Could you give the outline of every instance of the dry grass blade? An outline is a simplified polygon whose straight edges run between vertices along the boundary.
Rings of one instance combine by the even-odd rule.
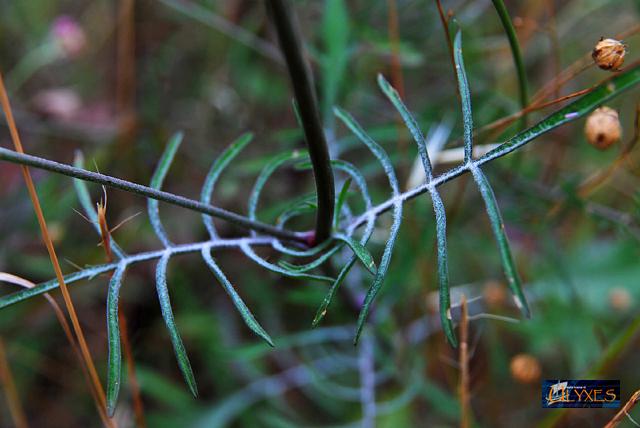
[[[99,400],[99,406],[106,408],[106,399],[94,364],[80,324],[68,289],[66,285],[52,241],[50,237],[46,223],[29,169],[25,166],[21,166],[26,184],[39,224],[44,242],[50,257],[53,268],[62,292],[67,310],[82,353],[83,360],[91,376],[96,395]],[[17,152],[24,153],[17,128],[15,123],[3,79],[0,73],[0,102],[2,106],[14,145]]]
[[[28,426],[25,414],[18,395],[16,387],[6,355],[4,344],[2,338],[0,338],[0,380],[8,402],[9,412],[13,423],[16,428],[27,428]]]
[[[56,317],[64,332],[66,337],[76,356],[80,362],[83,374],[90,392],[94,400],[96,407],[105,426],[113,426],[112,421],[109,420],[103,407],[99,405],[100,401],[96,394],[95,390],[92,386],[92,379],[85,365],[83,363],[82,354],[73,335],[72,329],[67,320],[62,310],[54,298],[48,292],[43,295],[50,305],[53,310]],[[12,274],[0,272],[0,282],[5,282],[29,289],[37,286],[33,282]]]
[[[118,117],[119,127],[119,132],[123,142],[129,141],[133,135],[133,131],[135,122],[135,98],[136,72],[135,49],[135,4],[134,0],[120,0],[118,9],[117,40],[116,83],[116,112]]]
[[[631,397],[619,412],[606,424],[604,428],[614,428],[618,426],[626,416],[630,418],[629,412],[640,400],[640,390],[637,390]]]
[[[469,361],[468,348],[468,314],[466,297],[462,294],[461,303],[460,338],[459,364],[461,372],[459,388],[461,411],[461,428],[469,428],[471,419],[470,414],[469,377],[469,369],[468,365]]]
[[[135,416],[135,424],[137,428],[146,428],[146,421],[139,383],[137,377],[135,367],[135,362],[129,337],[127,320],[123,312],[119,312],[119,320],[123,347],[123,351],[127,368],[127,375],[131,391]]]

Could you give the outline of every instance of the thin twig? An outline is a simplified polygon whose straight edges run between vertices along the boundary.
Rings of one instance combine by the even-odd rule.
[[[108,417],[104,408],[100,405],[100,401],[94,388],[93,388],[91,376],[83,362],[83,358],[82,353],[73,335],[72,328],[69,324],[62,310],[54,298],[49,294],[44,292],[43,296],[47,301],[53,310],[56,317],[59,323],[62,328],[68,342],[72,348],[80,364],[86,382],[102,421],[105,426],[113,426],[112,422]],[[0,282],[5,282],[16,285],[28,289],[36,288],[36,284],[26,279],[8,273],[0,272]]]
[[[34,184],[27,166],[22,166],[22,170],[30,198],[34,208],[41,231],[42,237],[46,247],[68,311],[83,357],[84,362],[91,376],[96,393],[101,407],[106,407],[106,399],[94,364],[87,344],[68,289],[66,285],[54,246],[49,233]],[[24,152],[13,116],[8,96],[0,73],[0,100],[15,148],[18,153],[24,155]]]
[[[461,373],[460,377],[459,392],[461,408],[461,428],[469,428],[471,419],[470,412],[469,381],[469,373],[468,340],[468,316],[466,295],[461,295],[461,303],[460,308],[461,312],[460,329],[460,340],[459,363]]]
[[[387,22],[388,30],[388,35],[391,48],[391,65],[390,67],[391,81],[394,87],[398,92],[401,98],[404,98],[404,84],[401,61],[400,60],[400,46],[399,21],[396,0],[387,0],[388,18]],[[405,129],[400,118],[396,123],[396,127],[398,135],[398,149],[401,160],[400,164],[404,166],[404,162],[407,156],[407,145],[404,136]]]
[[[137,378],[134,359],[130,340],[127,320],[121,309],[118,314],[121,336],[123,352],[127,368],[127,373],[132,395],[136,426],[138,428],[146,428],[146,421],[139,383]]]
[[[135,90],[136,68],[135,51],[135,19],[134,14],[135,8],[135,4],[134,0],[120,0],[117,27],[117,51],[116,74],[116,112],[119,128],[119,135],[122,139],[122,142],[128,142],[133,136],[133,132],[135,121]]]
[[[278,35],[281,50],[285,58],[302,124],[313,168],[317,197],[316,225],[315,234],[311,243],[318,244],[323,242],[330,237],[333,221],[335,198],[334,180],[328,147],[320,118],[310,70],[303,56],[301,39],[293,13],[285,0],[268,0],[270,14]]]
[[[176,246],[155,251],[145,252],[132,255],[127,255],[117,262],[89,267],[77,272],[67,275],[65,278],[66,283],[69,284],[84,279],[89,279],[101,274],[113,271],[121,265],[127,267],[131,265],[147,261],[161,258],[165,254],[173,255],[193,253],[199,253],[206,249],[234,248],[238,248],[243,245],[258,246],[273,246],[276,239],[268,237],[256,237],[254,238],[224,239],[218,238],[212,241],[206,241],[181,245]],[[37,295],[48,292],[58,287],[58,281],[55,279],[37,285],[32,289],[20,291],[4,297],[0,303],[0,309]]]
[[[450,61],[454,71],[455,69],[455,65],[453,45],[451,39],[448,23],[447,17],[446,17],[440,0],[435,0],[437,7],[442,26],[444,31],[448,49]]]
[[[9,412],[13,423],[16,428],[27,428],[28,424],[17,390],[6,354],[4,343],[0,336],[0,382],[2,385],[8,402]]]
[[[634,406],[640,401],[640,390],[637,390],[631,397],[619,412],[606,424],[604,428],[614,428],[618,426],[622,421],[626,417],[630,417],[629,413]]]
[[[543,134],[583,116],[613,96],[610,90],[611,84],[615,88],[614,80],[607,80],[589,92],[598,92],[600,96],[597,103],[588,99],[587,104],[582,106],[581,99],[555,112],[544,121],[527,130],[522,132],[483,156],[474,159],[467,163],[452,168],[421,185],[393,197],[366,211],[352,221],[348,228],[350,232],[366,223],[370,216],[378,216],[390,210],[399,202],[403,203],[431,190],[468,172],[472,169],[483,165],[517,150],[529,143]],[[640,73],[639,62],[629,69],[629,73],[637,76],[632,78],[628,75],[618,75],[619,83],[632,79],[621,87],[627,89],[636,84],[635,80]],[[548,122],[551,116],[555,119],[552,124]],[[577,113],[577,109],[582,110]]]
[[[118,310],[118,321],[120,328],[120,332],[122,343],[122,347],[127,367],[127,374],[131,389],[136,424],[137,428],[146,428],[146,422],[139,384],[137,378],[134,359],[129,334],[127,319],[122,310]],[[107,263],[114,263],[113,257],[111,231],[108,225],[106,217],[107,207],[107,193],[103,186],[104,194],[104,200],[97,203],[97,213],[102,245],[105,253]],[[110,281],[114,273],[109,274]],[[123,306],[120,302],[119,306]]]
[[[0,147],[0,160],[8,161],[58,173],[68,176],[105,185],[109,187],[123,190],[140,195],[189,209],[228,221],[238,226],[287,240],[308,243],[305,233],[298,233],[277,228],[267,224],[252,220],[246,217],[226,210],[184,197],[99,173],[89,171],[69,165],[10,150]]]
[[[532,101],[534,103],[538,103],[545,99],[548,96],[560,90],[565,84],[578,75],[593,66],[593,61],[591,57],[591,52],[589,51],[582,56],[558,74],[534,95]],[[638,24],[620,33],[615,36],[616,39],[624,39],[640,32],[640,24]]]

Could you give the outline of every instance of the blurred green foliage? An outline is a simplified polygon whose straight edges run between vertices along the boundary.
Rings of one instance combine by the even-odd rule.
[[[406,205],[404,219],[387,278],[359,347],[352,347],[355,317],[371,277],[361,268],[351,273],[320,327],[309,327],[327,288],[319,283],[291,280],[255,267],[238,251],[216,253],[216,260],[277,344],[273,350],[249,332],[207,268],[195,256],[172,259],[167,276],[175,318],[191,360],[201,397],[193,399],[182,381],[156,299],[153,264],[136,266],[129,272],[120,297],[129,325],[148,427],[201,426],[456,426],[459,422],[457,352],[446,345],[437,316],[436,236],[429,198],[419,198]],[[8,87],[27,152],[70,163],[77,148],[104,173],[147,184],[170,134],[184,129],[185,140],[165,181],[165,190],[196,198],[212,160],[243,132],[252,130],[256,140],[219,178],[213,204],[245,213],[248,193],[259,171],[276,153],[305,147],[291,107],[291,93],[283,65],[267,53],[278,50],[261,1],[142,0],[135,3],[133,93],[127,113],[116,109],[116,91],[124,84],[118,70],[118,11],[124,2],[32,0],[2,3],[0,17],[0,69],[8,81],[25,81],[18,87]],[[583,198],[576,193],[581,181],[615,161],[617,148],[603,153],[586,144],[580,120],[545,135],[526,148],[518,162],[505,158],[483,168],[497,193],[516,263],[532,306],[532,318],[515,324],[483,318],[471,322],[471,401],[475,426],[535,426],[549,415],[540,406],[540,383],[520,384],[508,368],[512,357],[523,352],[534,356],[541,365],[541,378],[579,378],[599,369],[597,377],[622,379],[623,401],[640,385],[634,358],[640,340],[633,333],[611,355],[610,348],[637,320],[639,252],[638,159],[636,151],[598,190]],[[394,44],[388,39],[388,2],[330,0],[325,2],[294,1],[316,81],[331,152],[356,164],[366,176],[375,203],[389,198],[388,183],[375,159],[332,118],[331,107],[339,105],[352,113],[392,157],[403,191],[417,154],[408,134],[375,84],[377,72],[390,76]],[[99,421],[77,362],[48,305],[41,298],[0,310],[0,326],[20,396],[31,426],[97,426]],[[507,1],[521,44],[531,93],[535,93],[567,66],[588,54],[597,40],[637,27],[640,11],[635,0],[547,1],[543,2]],[[397,1],[400,33],[399,54],[406,101],[425,133],[443,122],[453,129],[445,148],[459,147],[463,129],[454,76],[434,1]],[[471,300],[471,313],[520,317],[510,299],[490,285],[504,277],[480,196],[464,176],[439,188],[448,211],[449,266],[454,307],[463,292]],[[477,128],[519,110],[517,79],[504,30],[489,1],[447,1],[465,34],[465,58]],[[39,282],[52,277],[18,167],[4,163],[0,167],[0,269]],[[80,266],[105,262],[92,226],[72,211],[80,208],[68,178],[33,171],[43,208],[67,274]],[[71,287],[100,374],[107,373],[105,310],[107,277]],[[270,222],[295,199],[314,189],[308,174],[289,169],[277,172],[265,189],[257,217]],[[30,75],[15,77],[21,63],[52,41],[52,25],[65,14],[78,24],[87,39],[81,53],[42,58]],[[163,223],[173,241],[181,243],[207,239],[198,214],[161,204]],[[143,214],[113,233],[123,248],[133,253],[161,247]],[[146,207],[143,198],[109,191],[109,218],[111,225]],[[626,142],[632,137],[638,88],[609,104],[619,111]],[[595,85],[610,74],[592,67],[571,79],[558,96]],[[558,426],[602,426],[614,413],[604,410],[573,415]],[[130,387],[124,382],[117,416],[122,426],[133,426]],[[379,260],[390,218],[383,216],[370,244],[375,260]],[[497,133],[481,133],[475,144],[494,143],[514,135],[516,125]],[[627,65],[635,62],[640,41],[636,32],[625,39],[629,47]],[[215,220],[220,235],[236,237],[241,231]],[[12,426],[4,398],[0,402],[0,426]],[[324,274],[335,275],[349,254],[345,252]],[[529,121],[538,121],[554,107],[530,115]],[[2,145],[9,147],[8,131],[2,128]],[[93,185],[91,192],[97,202],[101,189]],[[312,216],[298,224],[308,228]],[[436,165],[436,174],[450,166]],[[3,283],[2,292],[16,291]],[[359,209],[357,197],[348,198]]]

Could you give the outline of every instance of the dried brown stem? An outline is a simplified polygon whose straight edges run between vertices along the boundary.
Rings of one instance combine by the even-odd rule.
[[[23,174],[30,198],[34,208],[41,231],[42,237],[48,253],[69,314],[76,337],[80,346],[84,363],[92,378],[92,383],[99,401],[98,405],[106,410],[106,400],[104,392],[87,344],[71,297],[67,286],[65,282],[55,249],[51,240],[35,187],[28,168],[25,166],[21,166]],[[0,75],[0,100],[10,132],[11,137],[16,151],[21,154],[25,153],[23,149],[10,105],[9,100],[1,73]]]
[[[44,297],[52,308],[57,319],[62,328],[65,335],[77,358],[80,363],[84,377],[102,421],[105,426],[113,425],[103,408],[99,405],[100,401],[93,387],[91,377],[86,367],[83,363],[82,353],[75,339],[71,328],[62,310],[55,299],[48,293],[44,293]],[[8,273],[0,272],[0,280],[8,283],[17,285],[24,288],[34,288],[36,284],[26,279]]]
[[[460,332],[459,364],[461,372],[459,388],[459,392],[461,409],[461,428],[466,428],[470,427],[471,416],[469,386],[469,367],[468,344],[468,313],[466,296],[462,295],[460,307],[461,309]]]
[[[0,382],[7,398],[9,411],[13,423],[16,428],[27,428],[28,426],[27,421],[17,390],[6,354],[4,344],[2,338],[0,338]]]
[[[633,408],[640,400],[640,390],[637,390],[631,397],[619,412],[606,424],[604,428],[614,428],[618,426],[625,417],[628,417],[628,414]]]

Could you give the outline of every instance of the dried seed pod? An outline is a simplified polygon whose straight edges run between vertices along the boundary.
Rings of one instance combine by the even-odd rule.
[[[622,130],[617,112],[609,107],[600,107],[590,114],[585,123],[585,135],[589,143],[597,148],[602,150],[606,149],[621,139]]]
[[[512,358],[510,365],[510,370],[512,377],[518,382],[524,384],[536,382],[540,377],[541,373],[541,368],[537,358],[528,354],[519,354]]]
[[[613,39],[608,38],[608,39],[601,38],[594,48],[592,53],[592,57],[597,66],[602,69],[616,71],[623,65],[626,52],[626,47],[623,42]]]

